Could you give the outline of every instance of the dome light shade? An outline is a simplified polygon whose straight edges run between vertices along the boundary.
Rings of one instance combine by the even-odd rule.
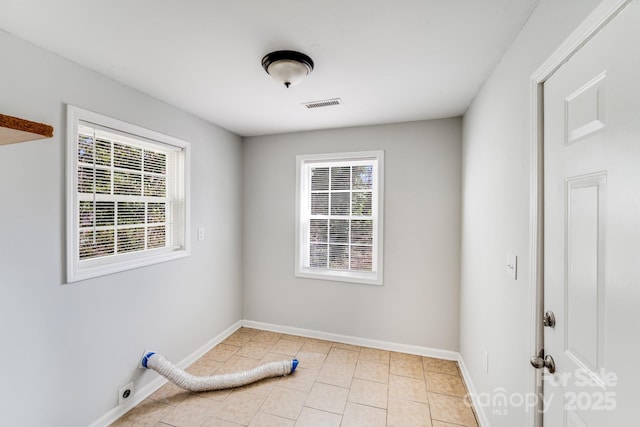
[[[313,60],[308,56],[299,52],[287,50],[281,50],[272,52],[264,56],[262,60],[262,65],[266,72],[274,79],[288,88],[299,83],[313,70],[314,66]]]

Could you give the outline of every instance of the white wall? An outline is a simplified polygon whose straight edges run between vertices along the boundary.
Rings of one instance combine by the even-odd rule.
[[[460,200],[460,162],[461,120],[451,119],[246,138],[244,150],[244,294],[243,313],[245,319],[338,334],[448,350],[458,350],[459,248]],[[305,154],[373,150],[385,150],[384,287],[294,277],[294,239],[296,155]]]
[[[0,113],[54,125],[54,138],[0,147],[0,357],[2,369],[0,404],[3,425],[30,426],[86,426],[106,413],[117,404],[117,390],[135,377],[137,389],[155,378],[156,373],[137,370],[136,366],[144,349],[154,349],[179,362],[241,318],[241,269],[242,149],[241,138],[0,31],[0,49],[3,58],[0,70]],[[191,257],[72,284],[64,284],[65,246],[65,144],[65,106],[66,102],[192,142],[192,228],[204,226],[208,237],[203,242],[193,241]]]
[[[491,393],[501,388],[509,395],[532,392],[530,385],[531,371],[528,366],[531,349],[533,327],[531,319],[533,304],[529,275],[530,223],[530,142],[529,77],[579,24],[597,4],[598,0],[542,0],[525,27],[471,105],[463,119],[463,206],[462,225],[460,350],[479,393]],[[508,407],[506,414],[494,413],[491,407],[485,409],[492,427],[526,426],[531,417],[522,407]],[[515,282],[505,274],[505,257],[507,252],[518,254],[519,279]],[[489,352],[489,373],[484,368],[484,349]]]

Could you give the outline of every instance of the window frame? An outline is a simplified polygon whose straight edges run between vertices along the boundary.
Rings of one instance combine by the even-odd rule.
[[[74,282],[186,257],[190,255],[190,154],[191,146],[189,142],[129,123],[68,104],[67,108],[66,151],[66,201],[67,283]],[[122,135],[122,139],[135,141],[140,146],[154,147],[164,146],[176,151],[179,159],[176,163],[175,175],[177,190],[176,209],[181,219],[176,230],[179,235],[179,245],[175,247],[167,246],[161,248],[149,249],[80,260],[80,250],[79,235],[80,231],[79,216],[79,201],[83,199],[78,190],[78,149],[79,127],[88,124],[113,134]],[[171,230],[166,230],[166,239],[171,235]]]
[[[384,150],[371,151],[302,155],[296,156],[296,186],[295,209],[295,273],[296,277],[383,286],[384,220]],[[372,218],[373,222],[372,251],[372,259],[373,271],[339,270],[333,270],[329,268],[313,268],[308,266],[310,240],[309,242],[310,212],[310,199],[309,176],[311,168],[315,165],[330,163],[353,163],[362,161],[370,161],[374,163],[374,175],[372,193]]]

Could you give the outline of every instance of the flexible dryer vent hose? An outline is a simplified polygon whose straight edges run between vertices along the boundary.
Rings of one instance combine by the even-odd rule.
[[[188,373],[174,365],[162,356],[154,352],[149,352],[142,358],[142,366],[157,372],[180,387],[184,389],[196,392],[218,390],[243,386],[262,379],[279,376],[286,376],[294,372],[298,364],[297,359],[267,363],[241,372],[215,375],[211,376],[195,376]]]

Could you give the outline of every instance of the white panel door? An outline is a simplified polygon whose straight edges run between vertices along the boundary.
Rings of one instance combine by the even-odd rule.
[[[545,427],[592,427],[640,425],[640,417],[636,409],[640,404],[640,281],[640,3],[636,0],[615,17],[544,83],[545,257],[544,261],[545,309],[553,311],[556,317],[555,328],[545,327],[544,353],[552,356],[556,364],[556,374],[544,374]]]

